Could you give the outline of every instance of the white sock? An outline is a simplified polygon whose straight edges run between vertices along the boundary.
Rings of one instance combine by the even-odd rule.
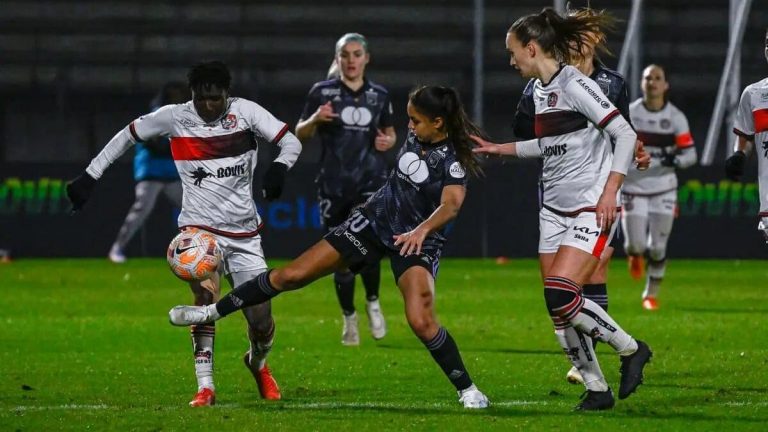
[[[600,368],[599,363],[594,351],[591,339],[570,325],[569,327],[562,329],[556,329],[555,332],[557,339],[571,363],[578,369],[582,376],[585,386],[589,390],[603,392],[608,390],[608,385]]]
[[[621,355],[627,355],[633,353],[637,348],[637,342],[615,322],[605,310],[591,300],[584,298],[585,302],[583,308],[576,316],[571,319],[571,324],[576,327],[579,331],[590,337],[594,337],[608,344]]]
[[[215,390],[213,379],[214,364],[213,353],[215,334],[215,326],[211,325],[192,325],[191,332],[195,365],[195,370],[198,386],[198,391],[204,388],[208,388]]]

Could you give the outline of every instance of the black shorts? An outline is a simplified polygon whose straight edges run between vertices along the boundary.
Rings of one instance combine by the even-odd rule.
[[[373,193],[361,193],[351,197],[325,196],[321,191],[318,195],[318,206],[322,224],[329,230],[333,230],[336,227],[344,223],[351,215],[352,211],[364,204]]]
[[[429,271],[433,278],[436,278],[439,266],[440,250],[423,250],[419,255],[400,256],[398,252],[388,248],[382,243],[373,229],[367,217],[360,210],[355,210],[346,221],[328,233],[324,237],[340,254],[343,260],[352,272],[357,272],[369,265],[378,265],[382,258],[389,257],[394,278],[396,282],[410,268],[416,266],[423,267]]]

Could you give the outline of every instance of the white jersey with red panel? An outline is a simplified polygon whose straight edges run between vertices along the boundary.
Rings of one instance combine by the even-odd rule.
[[[233,237],[255,236],[262,222],[253,199],[252,186],[253,174],[257,161],[257,140],[278,143],[288,131],[288,126],[259,105],[254,102],[239,98],[229,98],[226,111],[221,118],[212,123],[205,123],[197,113],[191,101],[183,104],[166,106],[133,122],[127,127],[128,135],[122,130],[91,163],[87,170],[94,178],[99,178],[106,167],[136,141],[142,141],[161,135],[170,137],[172,155],[181,179],[183,188],[183,205],[178,221],[179,226],[197,226],[218,234]],[[290,168],[298,157],[300,146],[297,141],[295,145],[282,147],[280,156],[274,160],[283,163]]]
[[[696,158],[694,143],[686,116],[674,105],[670,102],[666,102],[663,108],[657,111],[651,111],[643,103],[643,99],[639,99],[630,104],[630,114],[632,123],[638,135],[638,140],[642,141],[646,150],[652,158],[651,166],[646,170],[630,170],[627,174],[623,187],[623,192],[638,195],[653,195],[677,189],[678,184],[675,167],[662,165],[661,160],[668,154],[679,154],[694,163]],[[691,164],[680,164],[681,169]]]
[[[611,145],[601,130],[620,114],[595,82],[571,66],[564,66],[546,86],[539,79],[534,83],[533,96],[535,107],[535,131],[544,160],[542,174],[543,206],[561,214],[574,213],[585,210],[593,210],[599,199],[611,170],[613,157]]]
[[[768,217],[768,77],[746,87],[742,93],[737,114],[735,119],[733,132],[744,137],[749,140],[753,140],[755,144],[755,151],[758,161],[758,177],[760,196],[760,217]]]

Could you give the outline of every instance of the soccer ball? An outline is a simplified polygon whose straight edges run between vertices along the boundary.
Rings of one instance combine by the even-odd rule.
[[[215,236],[208,232],[194,228],[188,228],[177,235],[170,243],[167,252],[167,260],[171,270],[179,278],[186,281],[196,281],[208,279],[217,269],[223,256],[216,242]]]

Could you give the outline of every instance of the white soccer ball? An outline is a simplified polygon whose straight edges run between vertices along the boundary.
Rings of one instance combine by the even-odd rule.
[[[197,228],[188,228],[177,235],[170,243],[167,252],[167,260],[171,270],[179,278],[186,281],[196,281],[208,279],[216,272],[222,258],[222,253],[216,242],[215,236],[208,232]]]

